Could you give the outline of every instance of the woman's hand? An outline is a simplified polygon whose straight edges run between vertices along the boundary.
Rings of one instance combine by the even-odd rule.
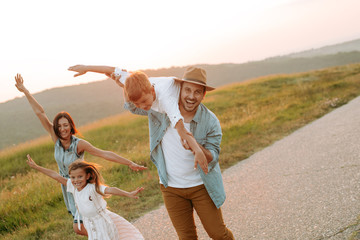
[[[133,162],[129,165],[129,169],[130,168],[135,171],[144,170],[145,170],[148,168],[137,164]]]
[[[87,73],[88,69],[87,71],[87,66],[85,65],[75,65],[68,68],[69,72],[70,71],[78,72],[73,76],[76,77],[82,75],[86,73]]]
[[[24,85],[23,83],[23,79],[21,75],[22,74],[17,74],[15,77],[16,84],[15,85],[17,89],[21,92],[26,92],[27,90]]]

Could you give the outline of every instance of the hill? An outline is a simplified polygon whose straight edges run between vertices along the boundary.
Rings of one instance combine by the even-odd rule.
[[[307,58],[316,56],[320,56],[334,54],[341,52],[345,52],[360,51],[360,39],[355,39],[357,40],[354,40],[338,44],[327,46],[322,47],[317,49],[313,49],[296,53],[291,54],[286,56],[286,57],[297,58],[303,58],[303,57]]]
[[[104,80],[90,83],[51,89],[33,95],[44,108],[51,122],[56,113],[61,111],[65,111],[69,112],[78,126],[80,126],[109,116],[123,112],[123,93],[121,89],[115,85],[112,80]],[[6,137],[0,139],[0,148],[10,146],[36,138],[47,133],[43,128],[35,114],[33,112],[26,98],[22,97],[0,104],[0,127],[2,135]]]
[[[275,74],[295,73],[360,62],[360,39],[344,43],[299,53],[257,61],[239,64],[197,65],[204,68],[207,72],[209,85],[217,87],[258,77]],[[68,87],[50,89],[34,95],[37,100],[43,106],[51,121],[57,112],[65,110],[72,115],[77,125],[80,126],[113,115],[123,112],[123,102],[122,91],[110,80],[105,80],[86,84],[82,84]],[[0,128],[2,136],[7,136],[0,139],[0,149],[15,145],[38,137],[46,134],[38,120],[32,111],[25,98],[18,98],[13,100],[0,104]],[[181,77],[187,65],[182,67],[175,67],[150,70],[152,69],[142,70],[150,76],[174,76]]]
[[[207,94],[204,104],[217,115],[221,124],[223,135],[219,160],[222,170],[246,158],[303,126],[360,95],[360,64],[355,64],[297,74],[270,76],[228,86],[221,87]],[[38,164],[56,170],[57,166],[53,158],[53,143],[49,140],[40,144],[23,146],[0,154],[0,238],[6,240],[39,239],[83,239],[73,233],[72,224],[72,217],[66,213],[59,184],[47,177],[30,169],[25,163],[25,157],[28,152]],[[83,131],[84,138],[98,147],[116,152],[123,156],[148,167],[145,172],[132,172],[127,167],[86,154],[85,159],[103,165],[101,171],[107,184],[121,188],[128,191],[142,185],[146,189],[138,200],[114,197],[107,199],[108,205],[111,210],[131,221],[151,210],[158,207],[162,202],[158,176],[155,168],[149,157],[148,118],[141,116],[136,116],[128,113],[119,115],[101,123],[97,123]]]

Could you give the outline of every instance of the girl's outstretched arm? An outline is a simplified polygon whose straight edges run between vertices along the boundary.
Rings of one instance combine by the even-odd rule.
[[[27,159],[28,157],[27,163],[30,167],[50,177],[54,179],[60,183],[66,186],[67,182],[67,179],[64,177],[63,177],[56,172],[50,169],[45,168],[40,166],[36,164],[30,156],[31,155],[27,154]]]
[[[136,195],[145,189],[143,187],[139,187],[135,190],[131,192],[128,192],[115,187],[106,187],[104,193],[107,194],[122,196],[128,197],[136,199],[140,198]]]
[[[16,84],[15,85],[19,91],[24,93],[34,112],[36,114],[44,128],[51,136],[54,143],[57,139],[58,138],[55,133],[53,129],[53,125],[49,120],[43,108],[36,100],[26,88],[24,85],[24,82],[22,77],[21,74],[17,74],[15,77]]]

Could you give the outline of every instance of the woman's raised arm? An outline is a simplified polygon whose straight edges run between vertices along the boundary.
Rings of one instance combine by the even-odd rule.
[[[16,84],[15,85],[19,91],[24,93],[34,112],[36,114],[40,121],[46,131],[50,134],[53,141],[56,142],[58,137],[56,135],[53,129],[53,125],[49,120],[43,108],[36,100],[26,88],[24,85],[23,80],[21,74],[17,74],[15,77]]]

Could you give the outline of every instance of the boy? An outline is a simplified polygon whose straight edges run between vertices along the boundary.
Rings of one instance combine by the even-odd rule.
[[[138,71],[131,73],[129,73],[125,70],[118,68],[106,66],[76,65],[68,68],[68,70],[78,72],[73,76],[76,77],[82,75],[88,72],[102,73],[115,80],[118,85],[124,88],[125,97],[130,101],[134,103],[136,107],[140,108],[147,111],[151,109],[161,113],[166,113],[171,122],[171,126],[175,128],[182,139],[182,143],[185,148],[190,148],[195,155],[194,168],[196,169],[198,164],[206,175],[208,172],[208,165],[206,157],[195,139],[190,132],[185,129],[184,124],[184,120],[180,113],[178,104],[180,89],[180,84],[177,80],[182,81],[173,77],[166,77],[148,78],[145,73]],[[194,67],[194,71],[188,71],[187,76],[190,80],[194,76],[201,74]]]

